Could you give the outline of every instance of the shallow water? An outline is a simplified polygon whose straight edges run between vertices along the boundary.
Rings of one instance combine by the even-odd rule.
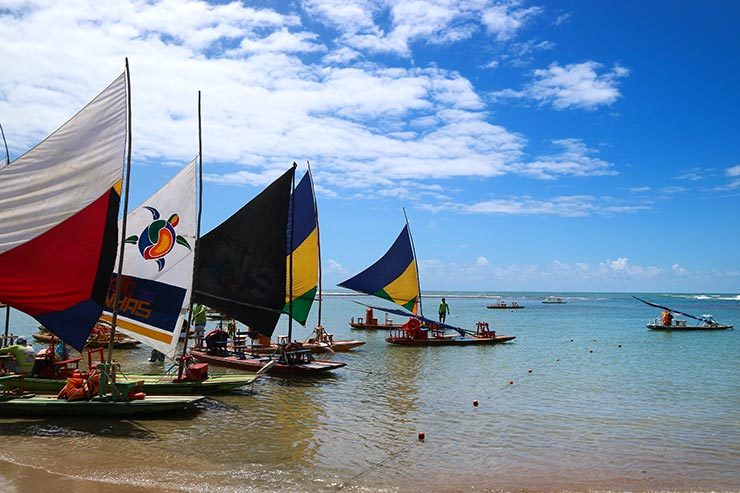
[[[546,293],[501,293],[506,301],[517,300],[526,310],[486,310],[492,299],[446,293],[452,311],[448,322],[472,328],[477,320],[488,320],[499,333],[518,336],[512,343],[486,347],[401,348],[387,345],[384,332],[352,331],[346,323],[351,316],[364,316],[364,309],[350,300],[370,302],[370,298],[325,298],[323,325],[338,338],[358,338],[368,343],[353,353],[328,356],[349,364],[329,377],[304,380],[264,379],[241,392],[208,400],[196,415],[165,421],[0,420],[0,434],[5,437],[0,453],[0,491],[46,482],[80,491],[95,491],[93,479],[119,485],[115,491],[139,488],[207,491],[309,491],[331,489],[408,491],[431,490],[740,490],[740,337],[740,331],[665,333],[647,331],[644,324],[659,313],[624,294],[568,294],[564,306],[539,303]],[[740,325],[740,298],[736,295],[653,295],[643,297],[694,314],[711,313],[723,323]],[[146,362],[149,350],[118,351],[115,356],[130,371],[150,371],[158,368]],[[14,331],[30,336],[37,324],[16,312],[12,318]],[[434,312],[439,298],[425,298],[428,313]],[[417,432],[425,431],[426,441],[417,441]],[[287,332],[282,325],[275,334]]]

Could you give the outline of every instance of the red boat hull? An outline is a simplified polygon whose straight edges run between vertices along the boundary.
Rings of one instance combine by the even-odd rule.
[[[475,345],[488,345],[501,343],[513,340],[516,336],[496,336],[494,337],[448,337],[438,338],[416,339],[405,337],[389,337],[385,340],[392,344],[407,346],[452,346]]]

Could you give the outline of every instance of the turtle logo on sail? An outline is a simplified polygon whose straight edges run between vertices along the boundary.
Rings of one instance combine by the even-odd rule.
[[[186,247],[191,251],[191,247],[184,237],[175,233],[175,229],[179,223],[179,216],[173,213],[168,220],[160,219],[160,213],[153,207],[145,206],[145,208],[151,212],[153,217],[153,222],[146,227],[138,237],[135,234],[125,239],[125,243],[137,244],[142,257],[146,260],[155,260],[158,266],[160,272],[165,266],[165,257],[173,248],[175,243],[179,244]]]

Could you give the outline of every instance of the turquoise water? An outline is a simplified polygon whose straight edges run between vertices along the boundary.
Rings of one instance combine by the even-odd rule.
[[[364,297],[326,297],[322,324],[339,339],[355,337],[368,343],[353,353],[328,356],[349,365],[330,377],[298,381],[265,378],[248,391],[209,400],[196,416],[172,421],[106,422],[0,420],[0,434],[20,438],[0,450],[0,485],[9,490],[23,477],[47,474],[85,489],[93,478],[134,487],[220,491],[255,490],[308,491],[329,489],[410,491],[433,490],[649,490],[740,490],[740,331],[665,333],[647,331],[645,323],[660,313],[625,294],[593,293],[497,293],[527,307],[523,310],[486,310],[485,305],[497,299],[490,294],[444,293],[452,311],[448,321],[472,329],[477,320],[488,321],[498,333],[517,336],[511,344],[483,347],[400,348],[387,345],[384,332],[352,331],[347,324],[350,317],[364,316],[364,308],[350,300],[383,304]],[[740,295],[644,295],[640,297],[698,315],[710,312],[719,322],[740,325]],[[115,354],[128,370],[152,370],[146,348]],[[30,336],[37,324],[23,315],[13,314],[14,331]],[[566,305],[547,305],[540,302],[546,294],[563,295]],[[435,312],[439,297],[424,299],[428,314]],[[61,463],[57,457],[74,451],[75,463]],[[426,432],[425,442],[417,441],[418,431]]]

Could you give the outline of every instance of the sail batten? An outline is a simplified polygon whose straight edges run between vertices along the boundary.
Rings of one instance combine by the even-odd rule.
[[[0,300],[34,317],[59,337],[80,350],[101,313],[115,257],[121,179],[125,153],[127,117],[125,76],[121,75],[79,112],[48,137],[14,161],[0,170]]]
[[[193,299],[232,317],[266,336],[272,335],[286,301],[286,252],[288,224],[288,214],[294,168],[292,167],[257,196],[224,222],[200,238],[196,263]]]
[[[342,287],[388,300],[405,308],[416,315],[420,296],[416,263],[411,242],[408,224],[406,225],[385,255],[369,267],[355,276],[339,284]]]

